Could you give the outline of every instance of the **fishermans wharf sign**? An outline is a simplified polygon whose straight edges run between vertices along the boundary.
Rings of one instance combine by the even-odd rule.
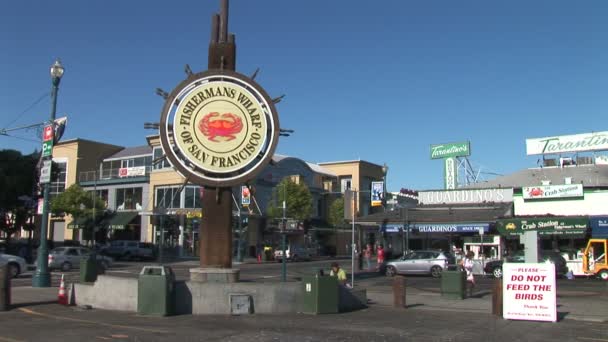
[[[418,198],[420,203],[425,205],[434,204],[468,204],[490,202],[513,202],[513,188],[491,188],[489,189],[478,189],[434,191],[418,191]]]
[[[252,80],[245,76],[232,71],[208,71],[193,75],[174,89],[166,101],[161,118],[161,144],[166,155],[182,175],[199,184],[211,186],[231,186],[243,183],[253,178],[270,161],[278,140],[278,117],[273,103],[263,89]]]
[[[554,154],[569,152],[594,151],[608,150],[608,131],[600,132],[562,136],[558,136],[530,139],[526,139],[526,147],[527,155]]]
[[[470,144],[467,140],[467,142],[449,143],[443,144],[439,144],[431,145],[431,159],[440,159],[452,157],[470,156]]]

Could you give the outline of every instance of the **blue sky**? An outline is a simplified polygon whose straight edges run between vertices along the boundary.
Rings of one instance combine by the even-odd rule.
[[[231,0],[230,5],[230,31],[237,36],[237,71],[249,75],[259,66],[258,81],[272,97],[287,94],[278,107],[281,127],[295,129],[295,134],[280,141],[277,152],[313,162],[360,159],[389,166],[388,188],[438,189],[443,187],[443,162],[430,159],[430,144],[470,140],[472,153],[470,160],[484,172],[505,174],[536,165],[536,157],[525,157],[525,138],[607,131],[608,95],[608,1],[381,1],[339,0],[329,1]],[[184,77],[184,64],[189,64],[195,72],[206,69],[211,14],[219,10],[219,0],[175,1],[66,0],[62,1],[9,1],[0,12],[0,128],[9,128],[48,120],[50,83],[48,68],[57,56],[67,68],[59,89],[58,116],[68,115],[69,121],[64,138],[83,138],[127,146],[145,145],[145,136],[154,132],[143,129],[143,121],[159,121],[163,100],[153,92],[158,87],[170,92]],[[28,153],[39,147],[36,131],[17,131],[12,137],[0,136],[0,148],[12,148]],[[27,110],[40,97],[41,101]]]

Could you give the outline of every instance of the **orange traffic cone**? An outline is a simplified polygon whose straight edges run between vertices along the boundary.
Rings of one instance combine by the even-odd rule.
[[[65,288],[64,275],[62,274],[59,290],[58,297],[58,303],[64,305],[68,305],[68,299]]]

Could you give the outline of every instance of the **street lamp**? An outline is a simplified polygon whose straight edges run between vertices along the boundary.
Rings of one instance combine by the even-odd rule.
[[[382,167],[383,179],[383,188],[382,203],[383,211],[386,212],[387,201],[386,198],[387,193],[386,188],[386,181],[388,169],[388,166],[385,162]],[[385,229],[382,233],[383,247],[386,247],[386,232]]]
[[[42,219],[40,234],[40,243],[37,256],[37,266],[36,271],[32,279],[32,287],[51,287],[51,282],[50,273],[48,267],[48,254],[47,235],[49,215],[49,201],[50,183],[45,183],[43,188]],[[54,124],[56,113],[57,95],[60,82],[64,72],[64,68],[58,58],[51,67],[50,72],[52,82],[51,99],[50,125]],[[51,155],[45,158],[52,160],[52,152]]]

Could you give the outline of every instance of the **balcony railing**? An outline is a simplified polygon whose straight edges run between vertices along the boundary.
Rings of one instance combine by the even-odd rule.
[[[140,177],[149,177],[152,167],[150,166],[143,166],[139,167],[120,168],[108,169],[104,169],[100,171],[85,171],[79,173],[79,183],[86,182],[92,182],[96,180],[103,180],[124,179]]]

